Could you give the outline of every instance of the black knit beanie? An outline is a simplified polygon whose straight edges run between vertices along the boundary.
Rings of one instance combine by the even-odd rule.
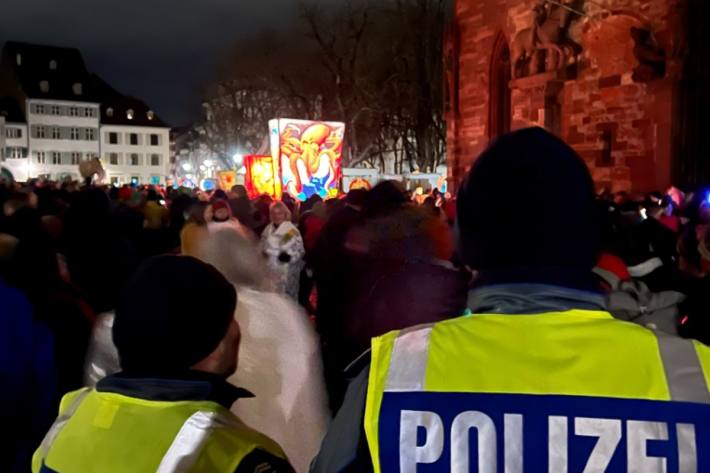
[[[159,256],[146,261],[138,270],[127,285],[117,306],[113,330],[113,338],[119,354],[122,369],[127,372],[156,374],[169,373],[188,369],[209,355],[219,344],[227,332],[236,307],[237,297],[235,289],[214,267],[188,256]]]
[[[594,186],[586,164],[568,145],[542,128],[527,128],[505,135],[496,140],[480,155],[462,184],[457,199],[459,249],[466,263],[480,271],[513,273],[517,270],[533,270],[545,268],[558,268],[564,271],[587,270],[595,265],[599,247],[599,233],[594,202]]]

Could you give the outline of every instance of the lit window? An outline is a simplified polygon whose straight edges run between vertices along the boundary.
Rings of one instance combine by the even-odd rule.
[[[109,117],[113,117],[114,113],[114,112],[113,108],[110,107],[106,109],[106,116]]]
[[[135,166],[138,166],[139,164],[139,155],[135,153],[133,153],[130,155],[131,165]]]
[[[6,128],[6,137],[11,139],[15,139],[23,137],[22,136],[22,130],[19,128],[15,128],[10,127]]]
[[[56,70],[57,68],[57,61],[55,60],[51,60],[49,63],[49,69],[52,70]]]
[[[23,158],[23,148],[13,147],[7,147],[6,150],[6,157],[9,159],[18,159]]]
[[[77,128],[71,128],[70,132],[70,136],[71,140],[79,140],[79,129]]]
[[[61,164],[61,153],[57,152],[52,152],[52,164],[57,165]]]
[[[48,93],[49,91],[49,82],[45,80],[44,80],[40,82],[40,91],[44,93]]]
[[[158,154],[152,154],[151,157],[151,166],[159,166],[160,164],[160,155]]]
[[[42,151],[38,151],[36,154],[38,164],[45,164],[46,162],[46,153]]]
[[[81,153],[79,152],[72,152],[71,155],[71,163],[74,165],[80,164],[79,163],[81,159]]]
[[[126,112],[127,119],[132,120],[134,116],[134,112],[133,109],[128,109]]]
[[[22,62],[22,57],[20,53],[17,53],[16,56],[16,64],[19,66],[21,66]]]
[[[117,165],[119,164],[118,153],[110,153],[109,156],[109,163],[112,165]]]
[[[153,120],[154,118],[154,112],[151,110],[150,109],[147,113],[147,116],[148,120]]]
[[[74,83],[72,87],[73,92],[74,94],[79,96],[82,95],[83,91],[83,85],[80,83]]]
[[[60,139],[61,137],[61,131],[59,127],[53,127],[52,130],[52,139]]]

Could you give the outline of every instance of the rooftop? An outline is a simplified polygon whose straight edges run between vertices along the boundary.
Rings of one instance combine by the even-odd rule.
[[[0,116],[6,117],[5,118],[6,123],[24,123],[25,119],[24,115],[21,109],[14,98],[8,97],[0,97]]]
[[[2,62],[3,68],[10,68],[14,73],[24,94],[29,98],[55,100],[96,102],[95,91],[91,88],[90,77],[79,49],[49,46],[9,41],[4,44],[2,55]]]
[[[95,75],[92,75],[91,80],[98,97],[101,104],[101,123],[107,125],[145,126],[146,127],[168,127],[147,104],[136,98],[122,94],[109,85],[106,81]]]

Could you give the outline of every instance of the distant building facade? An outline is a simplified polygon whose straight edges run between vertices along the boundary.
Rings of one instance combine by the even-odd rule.
[[[100,141],[102,162],[107,173],[107,178],[110,183],[115,185],[135,183],[165,184],[165,179],[170,174],[170,130],[145,103],[137,99],[120,94],[97,78],[96,83],[102,99],[101,110],[101,126]]]
[[[80,179],[78,165],[85,160],[101,157],[109,182],[117,184],[128,183],[164,183],[167,177],[169,129],[142,101],[120,94],[87,70],[80,52],[75,49],[9,42],[4,45],[0,65],[0,113],[6,112],[5,153],[3,166],[18,180],[41,178],[60,180],[65,178]],[[121,137],[113,141],[114,135]]]

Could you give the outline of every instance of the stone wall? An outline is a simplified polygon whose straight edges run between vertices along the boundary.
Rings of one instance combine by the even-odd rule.
[[[682,13],[675,0],[598,0],[581,4],[586,16],[572,23],[569,36],[584,49],[576,66],[567,69],[563,74],[551,72],[531,75],[511,82],[511,129],[528,126],[544,126],[570,143],[587,162],[598,185],[612,190],[645,191],[667,187],[671,182],[672,129],[683,50]],[[491,139],[490,108],[495,106],[489,97],[493,48],[501,38],[510,44],[518,32],[532,24],[532,9],[537,1],[523,0],[457,0],[453,34],[457,34],[459,87],[458,104],[451,107],[448,114],[449,161],[452,181],[456,183]],[[665,76],[646,82],[634,81],[633,71],[638,65],[630,32],[631,26],[653,30],[657,44],[667,52]]]

